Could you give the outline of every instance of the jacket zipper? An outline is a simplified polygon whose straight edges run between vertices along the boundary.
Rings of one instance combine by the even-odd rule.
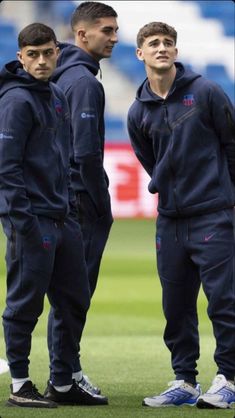
[[[169,163],[171,172],[171,176],[173,181],[174,186],[173,189],[173,194],[176,210],[179,214],[180,212],[177,202],[176,183],[176,178],[175,171],[172,164],[171,152],[169,152]],[[168,115],[168,111],[166,103],[164,101],[163,105],[164,113],[164,121],[166,125],[171,133],[172,134],[172,129],[171,125],[169,124]],[[171,141],[171,145],[173,145],[173,141],[172,136],[171,134],[170,143]]]

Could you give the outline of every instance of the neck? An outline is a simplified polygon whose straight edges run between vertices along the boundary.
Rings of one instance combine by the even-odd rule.
[[[80,48],[93,58],[95,60],[98,62],[100,61],[100,58],[98,57],[94,54],[87,48],[86,48],[85,44],[80,41],[80,39],[75,37],[75,46],[79,47]]]
[[[157,72],[153,69],[150,68],[146,69],[147,75],[149,82],[151,90],[156,94],[161,97],[165,99],[167,96],[174,81],[176,74],[176,68],[174,64],[168,71],[163,73]]]

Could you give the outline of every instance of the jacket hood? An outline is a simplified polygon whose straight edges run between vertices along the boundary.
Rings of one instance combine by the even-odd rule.
[[[37,91],[41,93],[45,93],[49,94],[50,92],[49,82],[42,81],[36,79],[24,70],[21,63],[16,60],[6,64],[0,71],[0,98],[8,91],[15,88],[25,88],[25,89]]]
[[[56,82],[63,72],[70,68],[75,66],[82,65],[86,66],[94,75],[98,75],[97,74],[100,68],[99,63],[86,52],[80,48],[74,45],[66,43],[59,43],[60,53],[57,63],[57,67],[52,76],[52,81]]]
[[[176,77],[175,79],[168,95],[170,96],[173,92],[174,91],[179,89],[185,86],[201,76],[200,74],[195,73],[189,69],[185,69],[185,68],[181,63],[177,62],[175,64],[177,70]],[[147,77],[142,84],[140,86],[137,91],[136,98],[138,101],[145,102],[154,102],[163,101],[162,97],[158,96],[152,92],[149,86],[149,83]]]

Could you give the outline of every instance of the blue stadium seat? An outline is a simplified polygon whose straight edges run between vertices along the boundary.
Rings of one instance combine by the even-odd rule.
[[[205,76],[209,79],[215,82],[221,86],[225,92],[230,98],[233,103],[234,103],[235,99],[235,85],[231,79],[230,79],[224,66],[219,64],[218,65],[212,64],[206,66],[205,71]]]
[[[138,60],[136,56],[136,50],[135,45],[122,43],[120,41],[114,49],[112,54],[111,61],[124,75],[137,85],[141,83],[146,77],[143,63]]]
[[[17,59],[16,54],[18,48],[16,39],[6,38],[5,39],[1,38],[0,39],[0,53],[1,59],[5,61],[5,63],[9,61]]]
[[[66,24],[70,23],[71,17],[72,14],[76,7],[75,3],[73,1],[69,0],[63,0],[61,1],[55,1],[55,17],[61,22],[65,24]]]
[[[16,28],[15,28],[14,24],[10,23],[6,21],[2,18],[0,18],[0,39],[5,39],[5,40],[9,37],[11,37],[16,38],[17,36],[16,32]]]
[[[123,119],[120,118],[112,115],[106,114],[105,117],[105,136],[107,141],[109,142],[116,141],[120,142],[124,142],[127,140],[128,136],[126,129],[125,123],[124,123]]]
[[[224,28],[224,32],[226,36],[235,36],[235,5],[232,0],[216,1],[205,1],[197,0],[196,2],[200,7],[202,15],[206,18],[211,18],[220,20]]]
[[[16,51],[18,50],[17,43],[17,34],[15,26],[11,23],[7,21],[2,18],[0,18],[0,51],[1,63],[2,65],[9,61],[16,59]]]

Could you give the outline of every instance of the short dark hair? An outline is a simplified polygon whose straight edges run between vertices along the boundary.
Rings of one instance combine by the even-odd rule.
[[[115,10],[110,6],[103,3],[98,2],[94,1],[84,1],[76,8],[72,15],[71,20],[71,26],[72,30],[74,30],[77,24],[81,21],[94,22],[98,19],[106,17],[113,17],[117,18],[117,14]]]
[[[168,25],[168,24],[160,22],[152,22],[143,26],[139,31],[137,35],[137,47],[140,48],[143,44],[146,38],[153,35],[160,34],[167,35],[174,39],[174,43],[176,44],[177,40],[177,33],[174,27]]]
[[[44,24],[40,23],[32,23],[27,26],[23,29],[21,31],[18,36],[18,45],[20,49],[28,45],[39,46],[37,45],[42,45],[53,40],[56,45],[57,41],[56,36],[53,30],[48,26]]]

